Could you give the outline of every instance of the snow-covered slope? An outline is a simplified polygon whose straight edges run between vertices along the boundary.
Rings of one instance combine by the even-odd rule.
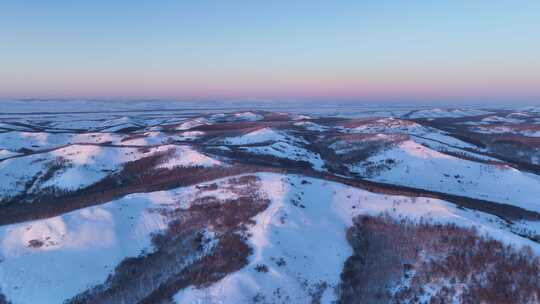
[[[319,170],[323,170],[324,162],[318,154],[300,146],[286,142],[277,142],[266,146],[242,147],[241,146],[240,150],[253,154],[266,155],[283,159],[287,159],[295,161],[302,161],[310,163],[314,169]]]
[[[154,150],[155,152],[164,151],[170,151],[172,152],[166,161],[158,165],[157,168],[165,168],[170,169],[176,167],[193,167],[197,166],[202,167],[209,167],[223,165],[223,163],[204,154],[203,154],[189,146],[162,146]]]
[[[246,145],[263,143],[268,142],[301,142],[305,143],[305,141],[297,137],[292,136],[283,132],[277,131],[273,129],[269,128],[263,128],[244,134],[240,136],[233,137],[229,137],[224,139],[224,143],[228,145]]]
[[[120,135],[111,133],[59,133],[35,132],[22,132],[14,131],[12,132],[0,133],[0,147],[12,151],[16,151],[20,149],[41,150],[58,147],[70,144],[89,143],[99,144],[97,143],[119,142],[123,138]]]
[[[125,163],[160,153],[168,154],[166,161],[157,167],[162,168],[172,168],[176,166],[212,166],[221,164],[220,162],[200,153],[188,146],[163,145],[142,150],[138,148],[130,148],[106,147],[95,145],[71,145],[66,147],[43,153],[9,159],[0,162],[0,197],[5,198],[12,197],[26,192],[35,194],[48,187],[65,190],[74,190],[86,187],[99,181],[113,172],[118,172]],[[49,173],[50,169],[55,171]]]
[[[270,207],[255,218],[256,224],[251,227],[249,243],[254,249],[248,265],[241,270],[228,276],[209,287],[200,288],[190,287],[177,293],[175,299],[177,303],[250,303],[254,298],[263,303],[314,303],[334,303],[337,299],[334,290],[340,279],[341,268],[346,259],[352,252],[345,236],[346,229],[351,226],[353,217],[362,214],[376,215],[385,212],[397,218],[407,217],[417,221],[429,219],[433,219],[440,223],[453,223],[466,227],[476,226],[478,230],[506,243],[520,246],[531,245],[537,253],[540,249],[536,243],[500,229],[502,223],[494,217],[486,214],[461,210],[449,203],[440,200],[423,198],[412,198],[376,194],[335,183],[293,175],[288,176],[269,174],[263,174],[263,191],[267,193],[272,201]]]
[[[352,251],[346,239],[346,229],[351,226],[353,217],[362,214],[376,215],[385,212],[397,218],[408,217],[414,220],[432,219],[442,223],[453,223],[467,227],[474,226],[480,231],[507,244],[532,246],[534,252],[540,251],[538,244],[504,230],[504,223],[490,215],[458,209],[452,204],[440,200],[376,194],[336,183],[294,175],[258,174],[260,180],[259,195],[270,198],[270,206],[254,217],[254,224],[249,226],[247,243],[254,249],[246,266],[215,283],[200,289],[191,286],[178,292],[175,297],[176,303],[203,303],[209,299],[219,303],[248,303],[256,297],[270,302],[286,299],[290,303],[301,303],[317,299],[322,303],[331,303],[337,299],[334,289],[339,282],[344,261],[351,255]],[[0,227],[0,253],[3,262],[0,271],[0,285],[4,294],[14,303],[59,303],[94,285],[104,281],[122,259],[152,251],[151,235],[164,231],[169,221],[163,211],[189,207],[191,202],[210,196],[233,199],[242,193],[231,188],[229,179],[218,180],[216,189],[201,185],[151,193],[133,194],[100,206],[90,207],[52,218]]]
[[[130,146],[142,146],[157,145],[183,141],[191,141],[199,138],[206,134],[202,131],[168,132],[151,131],[127,135],[123,135],[115,133],[58,133],[36,132],[18,132],[14,131],[12,132],[0,133],[0,149],[4,149],[13,152],[19,151],[21,149],[25,149],[37,151],[55,148],[73,144],[106,144]]]
[[[420,140],[425,139],[433,141],[441,142],[454,147],[476,149],[474,145],[464,142],[449,135],[445,132],[434,128],[424,126],[414,122],[395,118],[380,118],[382,119],[373,120],[365,123],[357,127],[351,128],[342,128],[342,131],[346,133],[368,133],[399,134],[405,134],[419,139]]]
[[[159,232],[166,226],[163,218],[157,213],[150,212],[149,208],[162,202],[143,197],[133,196],[97,207],[88,208],[53,218],[3,227],[0,228],[0,243],[3,262],[0,268],[0,284],[8,299],[14,303],[60,303],[64,300],[105,279],[118,263],[127,256],[135,256],[150,246],[151,233]]]
[[[472,131],[484,134],[512,134],[530,137],[540,137],[540,126],[519,127],[519,128],[513,126],[505,125],[500,126],[499,124],[495,126],[480,126],[471,128]]]
[[[360,163],[349,165],[349,169],[366,177],[371,180],[394,184],[414,187],[508,204],[512,204],[529,210],[540,211],[540,178],[536,175],[522,172],[509,166],[490,165],[461,159],[435,151],[411,141],[404,141]]]
[[[322,132],[326,131],[330,129],[329,127],[325,126],[309,121],[300,121],[293,124],[296,126],[302,127],[308,130],[318,132]]]
[[[490,237],[516,249],[527,244],[524,257],[534,263],[534,255],[540,255],[540,170],[535,166],[538,141],[535,137],[537,114],[526,109],[483,110],[469,109],[458,110],[405,108],[394,110],[381,107],[333,108],[309,111],[304,108],[288,113],[273,113],[248,107],[228,109],[228,113],[206,110],[143,111],[152,105],[142,104],[139,110],[108,113],[47,113],[0,115],[0,241],[0,302],[25,303],[157,303],[175,301],[179,303],[334,303],[343,295],[341,287],[356,269],[347,263],[361,256],[356,245],[364,239],[354,239],[357,228],[368,233],[362,214],[396,219],[393,228],[411,236],[411,249],[426,244],[407,232],[405,217],[418,225],[415,229],[441,229],[435,223],[448,223],[463,227],[475,227],[465,234],[491,245]],[[371,225],[391,256],[392,244],[400,251],[399,238],[387,239],[388,232]],[[454,201],[462,207],[441,199],[420,197],[425,191],[409,189],[400,193],[401,186],[441,192],[432,196]],[[406,253],[397,260],[396,273],[404,275]],[[366,179],[382,184],[366,186],[377,193],[350,186],[364,187]],[[444,253],[468,253],[467,245],[459,248]],[[383,249],[371,246],[376,256],[384,258]],[[448,283],[429,282],[429,287],[440,288]],[[306,175],[268,173],[295,171]],[[502,135],[481,135],[483,131]],[[462,200],[442,193],[462,196]],[[431,258],[423,255],[417,262]],[[327,180],[307,177],[316,175]]]
[[[119,117],[112,117],[109,119],[105,119],[93,120],[77,118],[66,120],[57,120],[53,123],[47,126],[49,128],[63,130],[86,130],[97,131],[104,130],[108,128],[116,128],[120,129],[126,127],[136,126],[140,126],[144,125],[144,122],[127,116],[123,116]]]
[[[202,191],[196,186],[166,191],[128,195],[123,198],[98,206],[81,209],[56,217],[0,227],[0,284],[2,291],[13,304],[38,303],[61,303],[90,287],[102,282],[112,273],[119,262],[126,258],[152,252],[153,248],[151,241],[152,236],[165,230],[170,219],[164,213],[180,208],[189,208],[189,202],[205,197],[214,196],[222,198],[234,198],[239,197],[226,182],[221,182],[218,190]]]
[[[192,129],[196,127],[207,125],[212,123],[207,119],[205,118],[200,117],[202,118],[196,118],[185,121],[178,125],[175,129],[178,130],[182,131]]]
[[[315,170],[323,170],[324,163],[319,154],[309,150],[304,146],[309,143],[302,138],[290,134],[286,132],[276,130],[269,128],[263,128],[235,137],[229,137],[222,140],[226,145],[237,146],[239,150],[252,154],[261,155],[265,155],[283,159],[287,159],[295,161],[302,161],[310,163]]]
[[[489,114],[490,112],[484,110],[476,109],[447,109],[436,108],[432,109],[419,110],[414,111],[407,115],[407,117],[412,119],[425,118],[458,118],[462,117],[482,115]]]
[[[130,146],[130,145],[139,146],[144,146],[165,144],[170,143],[182,141],[191,141],[199,138],[205,134],[204,132],[200,131],[189,131],[173,133],[168,133],[153,131],[137,134],[132,138],[127,137],[120,141],[115,144]]]
[[[1,160],[14,156],[21,154],[16,152],[15,152],[5,149],[0,149],[0,160]]]
[[[248,121],[258,121],[263,119],[265,118],[261,115],[250,111],[245,111],[247,112],[227,113],[221,113],[215,114],[210,117],[211,120],[217,122],[227,122]]]

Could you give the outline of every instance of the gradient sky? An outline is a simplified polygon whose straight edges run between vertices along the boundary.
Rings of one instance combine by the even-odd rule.
[[[114,1],[102,0],[84,1],[0,0],[0,98],[159,98],[192,99],[235,98],[352,100],[485,101],[540,101],[540,1],[384,1],[344,1],[252,1]]]

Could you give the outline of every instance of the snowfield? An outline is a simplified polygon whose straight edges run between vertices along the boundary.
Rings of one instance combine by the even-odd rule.
[[[246,121],[258,121],[263,119],[265,118],[261,115],[249,111],[245,112],[241,112],[229,114],[222,113],[214,114],[209,118],[213,121],[219,122],[223,121],[225,122]]]
[[[60,303],[64,300],[105,279],[118,263],[127,256],[135,256],[150,246],[150,233],[159,232],[166,224],[158,214],[145,211],[154,204],[151,200],[140,198],[127,198],[122,201],[85,209],[58,217],[45,220],[2,227],[0,234],[1,253],[3,261],[0,271],[0,283],[4,294],[14,303]]]
[[[508,244],[519,246],[532,246],[536,252],[540,252],[540,246],[536,243],[500,229],[502,223],[492,216],[483,213],[460,210],[450,203],[440,200],[424,198],[413,198],[376,194],[335,183],[293,175],[262,174],[264,189],[271,199],[271,206],[255,218],[256,224],[249,230],[252,237],[248,240],[254,251],[248,265],[238,272],[229,275],[215,284],[201,289],[190,287],[177,293],[175,297],[176,303],[250,303],[251,299],[258,299],[263,302],[276,303],[286,299],[293,303],[308,303],[313,299],[313,295],[319,293],[320,303],[334,303],[337,299],[333,289],[339,284],[341,266],[352,252],[345,236],[346,229],[351,226],[353,217],[362,214],[376,215],[385,212],[397,218],[406,217],[417,221],[421,219],[431,219],[441,223],[453,223],[465,227],[476,227],[480,231]],[[256,270],[262,265],[267,267],[266,271]]]
[[[157,168],[164,168],[171,169],[175,167],[196,167],[194,166],[206,167],[219,166],[224,164],[217,160],[203,154],[199,152],[188,146],[162,146],[154,150],[157,151],[173,151],[173,153],[167,160],[167,161],[158,165]]]
[[[422,118],[426,119],[441,118],[457,118],[471,116],[475,116],[489,114],[490,112],[484,110],[476,109],[444,109],[436,108],[434,109],[420,110],[414,111],[406,116],[409,118],[414,119]]]
[[[307,162],[311,164],[313,168],[320,171],[324,169],[324,162],[318,154],[301,147],[295,145],[287,142],[277,142],[267,146],[241,147],[241,150],[252,154],[265,155],[276,157],[276,158],[287,159],[295,161],[300,161]]]
[[[371,133],[375,134],[379,133],[388,134],[405,134],[421,140],[429,140],[442,143],[446,145],[461,148],[467,148],[474,149],[478,147],[450,136],[446,132],[433,128],[424,126],[414,122],[395,118],[383,118],[368,122],[360,126],[353,128],[341,128],[342,132],[349,133]]]
[[[240,150],[251,154],[272,156],[278,158],[310,163],[315,170],[323,170],[324,162],[319,154],[315,153],[304,147],[308,142],[302,138],[281,131],[277,131],[269,128],[262,128],[237,137],[228,137],[223,140],[224,144],[232,146],[244,146],[239,148]]]
[[[215,166],[221,163],[187,146],[166,145],[148,148],[144,151],[138,148],[129,148],[107,147],[95,145],[72,145],[45,153],[34,154],[5,160],[0,163],[0,197],[12,197],[25,192],[30,193],[36,193],[48,187],[67,190],[74,190],[86,187],[99,181],[112,173],[120,171],[125,163],[160,153],[169,152],[173,154],[168,157],[166,162],[159,164],[157,168],[165,168],[203,166]],[[47,176],[47,171],[54,166],[58,167],[54,174],[41,182],[42,177]]]
[[[43,153],[9,159],[0,163],[0,170],[2,177],[0,184],[0,194],[4,197],[17,195],[25,190],[25,185],[30,182],[29,192],[35,192],[48,186],[54,186],[58,188],[72,190],[90,185],[100,180],[112,172],[120,169],[124,163],[138,159],[150,154],[140,152],[135,148],[125,148],[121,149],[91,145],[72,145],[67,147]],[[60,165],[59,171],[40,185],[33,182],[37,177],[46,175],[47,170],[56,164]]]
[[[9,151],[11,150],[4,149],[0,149],[0,160],[6,159],[11,157],[13,156],[20,155],[20,153]]]
[[[472,226],[503,242],[517,246],[528,245],[540,253],[540,245],[500,228],[505,224],[488,214],[457,209],[453,204],[441,200],[376,194],[337,183],[294,175],[258,174],[261,181],[260,193],[271,200],[270,206],[254,218],[254,223],[249,229],[249,245],[255,250],[244,268],[203,289],[188,287],[175,296],[176,303],[199,303],[209,297],[217,303],[250,303],[246,300],[257,296],[271,302],[287,296],[293,304],[306,301],[319,291],[321,303],[331,303],[337,299],[333,289],[338,283],[343,262],[352,254],[344,233],[356,215],[388,213],[396,218],[405,217],[417,220],[429,218],[441,223],[450,222],[467,227]],[[214,196],[233,199],[238,195],[222,187],[206,192],[195,186],[167,191],[135,194],[98,206],[86,208],[53,218],[0,227],[0,253],[3,261],[0,270],[0,285],[4,294],[14,303],[58,303],[104,280],[123,258],[152,251],[151,234],[163,231],[169,222],[158,210],[172,210],[176,208],[188,208],[195,197]],[[227,185],[227,179],[218,181],[218,185]],[[259,270],[261,265],[266,266],[267,270]]]
[[[489,165],[457,158],[428,148],[411,141],[405,141],[360,163],[348,165],[351,171],[362,175],[370,180],[419,188],[492,201],[500,203],[515,205],[529,210],[540,211],[540,179],[537,175],[523,172],[508,166]]]
[[[183,131],[192,129],[196,127],[207,125],[211,124],[210,121],[205,118],[194,118],[196,119],[189,120],[182,123],[178,125],[175,129],[178,130]]]
[[[51,149],[76,144],[96,144],[113,145],[136,146],[144,146],[166,144],[175,142],[190,141],[196,140],[205,135],[203,131],[167,132],[151,131],[140,133],[136,133],[130,136],[116,133],[57,133],[35,132],[23,132],[11,131],[13,132],[0,133],[0,148],[14,153],[22,149],[27,149],[37,151]]]
[[[14,131],[12,132],[0,133],[0,146],[5,149],[12,151],[16,151],[21,149],[42,150],[64,146],[69,144],[90,143],[99,144],[97,143],[119,142],[123,136],[111,133],[57,133],[35,132],[20,132]]]
[[[133,138],[124,138],[119,142],[115,142],[115,144],[127,146],[149,146],[154,145],[169,144],[174,142],[191,141],[195,140],[206,134],[201,131],[188,131],[176,133],[168,133],[152,131],[140,134],[138,134]]]
[[[302,121],[294,123],[295,126],[298,126],[303,127],[308,130],[318,132],[323,132],[329,130],[330,128],[326,126],[323,126],[319,124],[313,122],[307,121]]]
[[[269,110],[269,105],[233,107],[230,102],[222,102],[219,109],[196,103],[154,102],[112,103],[105,113],[105,103],[94,101],[53,101],[34,102],[8,101],[0,114],[0,304],[53,303],[79,304],[88,303],[247,303],[351,303],[372,291],[393,303],[414,303],[415,299],[455,303],[472,285],[488,304],[490,295],[509,292],[508,304],[534,303],[540,296],[540,155],[539,107],[469,108],[383,107],[340,105],[315,108],[311,102],[290,110],[282,106]],[[456,293],[441,298],[443,292]],[[415,282],[423,289],[412,289]]]
[[[477,127],[471,128],[472,131],[484,134],[513,134],[525,136],[530,137],[540,137],[540,128],[531,129],[521,128],[516,128],[512,126],[495,126],[485,127]]]
[[[202,193],[194,186],[167,191],[128,195],[123,198],[98,206],[81,209],[58,217],[0,227],[0,256],[2,263],[0,270],[0,285],[4,294],[14,303],[60,303],[92,286],[104,281],[120,261],[127,257],[135,256],[152,251],[151,236],[167,228],[168,218],[162,215],[161,211],[189,207],[188,203],[196,197],[215,195],[222,198],[235,198],[237,194],[221,189]]]
[[[292,136],[283,132],[278,131],[268,128],[262,128],[248,133],[240,136],[234,137],[225,138],[224,143],[228,145],[243,145],[258,144],[268,142],[295,142],[306,143],[306,141],[302,139]]]

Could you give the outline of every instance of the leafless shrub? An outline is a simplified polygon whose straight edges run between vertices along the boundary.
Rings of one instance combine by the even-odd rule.
[[[28,247],[35,248],[39,248],[43,246],[44,244],[44,242],[40,240],[36,239],[35,239],[28,241]]]
[[[456,299],[461,303],[537,303],[540,299],[540,259],[527,247],[518,249],[495,240],[479,235],[474,228],[464,228],[449,224],[437,224],[425,221],[417,223],[407,220],[396,220],[386,216],[378,217],[358,217],[354,225],[348,232],[347,237],[354,250],[354,254],[346,262],[341,276],[342,282],[339,288],[340,303],[416,303],[421,298],[428,298],[430,303],[449,303]]]
[[[269,271],[268,267],[266,265],[262,264],[257,264],[259,265],[256,265],[254,269],[258,272],[263,273],[265,273]]]

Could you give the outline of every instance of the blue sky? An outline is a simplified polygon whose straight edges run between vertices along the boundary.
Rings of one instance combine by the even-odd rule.
[[[51,97],[72,98],[175,98],[182,99],[243,98],[304,99],[398,100],[536,100],[540,95],[540,1],[532,1],[230,1],[0,1],[0,98]]]

